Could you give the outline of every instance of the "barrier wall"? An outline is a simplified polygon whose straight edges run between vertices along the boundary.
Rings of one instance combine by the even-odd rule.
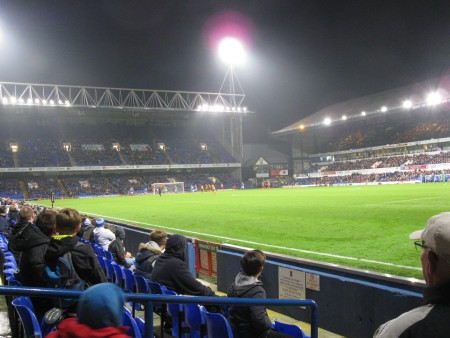
[[[319,327],[347,337],[372,337],[374,332],[379,325],[415,307],[422,305],[422,283],[409,283],[405,280],[397,280],[385,278],[381,275],[372,275],[356,272],[349,269],[336,269],[328,265],[307,261],[303,261],[280,255],[268,255],[262,276],[262,281],[266,290],[268,298],[300,298],[313,299],[319,306]],[[226,293],[240,269],[239,261],[245,251],[237,247],[224,245],[217,253],[217,260],[218,278],[217,282],[218,290]],[[282,307],[274,310],[308,323],[309,313],[307,309]]]

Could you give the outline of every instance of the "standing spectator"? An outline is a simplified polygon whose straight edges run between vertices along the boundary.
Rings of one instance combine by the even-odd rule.
[[[167,232],[163,230],[153,230],[150,236],[151,240],[147,243],[140,243],[139,247],[139,251],[136,257],[135,263],[136,267],[135,274],[141,275],[147,278],[151,279],[151,274],[156,261],[159,256],[164,250],[166,246],[167,238]]]
[[[34,220],[34,213],[33,209],[29,206],[23,206],[18,214],[19,218],[17,223],[12,227],[12,232],[8,244],[9,251],[13,253],[16,260],[18,263],[20,260],[20,253],[24,248],[23,244],[29,240],[29,231],[34,232],[34,230],[32,227]]]
[[[425,337],[429,338],[448,337],[450,330],[450,291],[450,212],[446,212],[434,216],[429,219],[425,229],[414,232],[410,235],[410,239],[416,240],[415,244],[417,248],[421,248],[421,260],[423,275],[427,286],[424,290],[424,305],[407,312],[392,320],[380,326],[374,334],[374,338],[409,337]]]
[[[122,291],[119,287],[111,283],[103,283],[89,288],[80,296],[77,308],[78,318],[68,318],[62,321],[58,326],[57,330],[50,333],[47,338],[74,338],[97,337],[124,338],[131,337],[125,334],[129,328],[122,326],[123,319],[122,318],[123,314],[124,298]]]
[[[180,294],[198,296],[215,296],[215,293],[208,287],[199,282],[190,271],[187,262],[187,239],[181,235],[172,235],[167,241],[165,252],[158,257],[154,266],[151,276],[152,280],[166,286],[167,288]]]
[[[99,217],[96,221],[96,227],[93,231],[94,234],[95,242],[105,250],[107,251],[110,243],[116,239],[116,237],[112,231],[106,228],[105,227],[105,223],[104,219],[100,218]]]
[[[266,308],[262,305],[256,306],[233,306],[229,307],[230,321],[233,331],[234,336],[238,338],[251,337],[290,337],[271,330],[272,324],[270,319],[267,314]],[[259,250],[252,250],[246,252],[240,262],[242,271],[238,273],[228,293],[228,297],[249,298],[253,298],[266,299],[266,293],[262,283],[259,279],[262,273],[265,262],[265,254]]]

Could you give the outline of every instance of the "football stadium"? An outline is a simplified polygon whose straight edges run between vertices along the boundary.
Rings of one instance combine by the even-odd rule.
[[[431,308],[438,304],[447,312],[448,299],[429,301],[450,282],[448,264],[450,229],[448,214],[450,202],[450,75],[444,75],[339,101],[301,115],[295,122],[270,130],[262,142],[249,142],[250,126],[259,117],[241,83],[236,65],[243,52],[240,41],[226,36],[219,48],[228,68],[219,90],[178,90],[133,88],[125,82],[123,87],[90,85],[88,81],[76,85],[4,81],[0,78],[0,120],[2,124],[0,155],[0,260],[3,265],[0,312],[5,324],[5,337],[63,337],[64,331],[78,327],[80,337],[97,336],[97,330],[107,329],[121,337],[373,337],[416,337],[415,330],[423,337],[445,337],[440,330],[433,331],[419,323],[386,322],[423,305],[424,299],[435,321],[442,320]],[[239,293],[251,284],[260,294]],[[263,317],[262,323],[254,324],[256,313]],[[108,318],[114,305],[116,318]],[[428,243],[426,231],[435,235]],[[441,214],[434,224],[429,218]]]

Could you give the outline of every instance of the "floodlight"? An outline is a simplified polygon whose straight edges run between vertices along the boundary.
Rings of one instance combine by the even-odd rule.
[[[14,104],[17,102],[16,96],[15,98],[14,96],[10,98],[11,103]]]
[[[58,100],[58,104],[61,105],[63,104],[62,100]]]
[[[410,109],[412,106],[412,101],[410,100],[405,100],[403,103],[403,107],[406,109]]]
[[[244,114],[246,111],[247,113],[247,107],[243,107]]]
[[[55,104],[54,100],[50,100],[49,102],[52,106],[53,105]]]
[[[70,106],[70,102],[67,100],[65,100],[65,104],[66,106]]]
[[[323,123],[326,125],[330,125],[331,123],[331,119],[327,117],[327,118],[324,119]]]
[[[299,127],[300,130],[304,130],[305,127],[302,123]]]
[[[366,112],[364,111],[362,111],[361,114],[361,116],[366,116]]]
[[[437,105],[441,103],[442,103],[442,97],[439,93],[435,92],[431,92],[433,93],[428,94],[426,101],[428,105],[432,106]]]
[[[43,99],[45,100],[42,100],[42,102],[44,105],[47,104],[47,100]]]
[[[7,104],[8,102],[8,100],[5,96],[3,99],[2,97],[2,102],[3,104]]]
[[[33,102],[34,101],[30,98],[27,99],[27,104],[32,104]]]
[[[35,104],[39,104],[39,99],[36,98],[34,102]]]
[[[343,121],[347,120],[347,116],[345,115],[343,115],[342,118],[342,120],[345,120]]]
[[[237,39],[232,37],[225,38],[219,43],[218,50],[220,58],[226,63],[230,65],[235,65],[244,63],[246,57],[244,47],[241,42]]]
[[[203,110],[202,109],[202,105],[199,105],[197,109],[199,111]]]
[[[381,112],[383,112],[383,113],[387,111],[387,107],[386,106],[382,106],[384,107],[381,107]]]
[[[23,98],[19,98],[19,103],[22,104],[24,103],[24,99]]]

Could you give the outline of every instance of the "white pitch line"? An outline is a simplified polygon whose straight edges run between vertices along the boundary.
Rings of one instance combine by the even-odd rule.
[[[393,201],[381,202],[380,203],[366,204],[363,206],[380,206],[390,204],[402,203],[415,201],[419,201],[433,199],[437,199],[437,197],[425,197],[423,198],[409,199]]]
[[[104,218],[109,218],[126,222],[137,223],[150,226],[171,230],[178,232],[182,232],[191,234],[211,237],[220,239],[228,241],[232,241],[266,247],[286,250],[296,252],[306,253],[316,255],[348,260],[375,264],[407,269],[420,271],[421,268],[409,266],[393,264],[394,263],[383,262],[372,260],[332,254],[294,248],[289,248],[281,246],[274,245],[239,239],[228,237],[210,234],[187,230],[153,224],[141,222],[138,221],[125,219],[112,217],[108,215],[102,215],[83,211],[79,212],[83,214],[92,214]]]

